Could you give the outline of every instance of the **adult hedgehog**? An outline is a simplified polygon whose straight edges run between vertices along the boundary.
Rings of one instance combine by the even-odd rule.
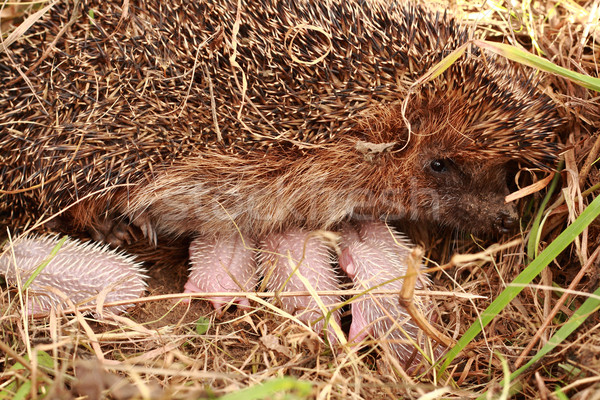
[[[74,223],[100,231],[106,239],[116,242],[123,236],[122,224],[138,225],[153,241],[158,236],[195,236],[190,251],[192,269],[187,291],[251,289],[256,282],[257,259],[252,248],[261,247],[260,272],[269,277],[267,288],[275,290],[288,279],[288,260],[300,261],[310,284],[321,290],[336,285],[328,244],[309,232],[324,229],[367,232],[343,236],[344,260],[352,260],[354,243],[366,241],[382,261],[407,257],[381,236],[383,221],[399,218],[436,222],[469,231],[504,231],[516,224],[516,211],[505,202],[508,163],[518,161],[540,167],[551,166],[557,151],[551,135],[560,122],[548,97],[537,92],[532,73],[475,49],[409,98],[405,116],[412,126],[410,136],[400,110],[410,85],[433,65],[469,39],[468,31],[449,17],[414,5],[369,1],[276,1],[135,1],[128,3],[91,1],[57,3],[36,25],[1,55],[0,128],[0,165],[4,211],[27,210],[35,215],[65,210]],[[286,308],[312,321],[314,304],[306,297],[283,301]],[[286,288],[305,288],[295,275]],[[358,266],[368,256],[358,251],[353,262]],[[332,295],[324,300],[328,306],[339,300]]]

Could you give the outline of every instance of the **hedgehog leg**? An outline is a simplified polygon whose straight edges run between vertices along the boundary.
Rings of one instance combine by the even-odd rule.
[[[112,248],[121,247],[127,244],[130,244],[138,239],[134,231],[135,228],[121,218],[115,216],[113,217],[103,218],[89,227],[88,231],[93,240],[100,242],[109,244]]]
[[[112,248],[120,247],[138,240],[140,236],[139,225],[134,223],[130,223],[131,219],[118,211],[118,209],[115,205],[121,196],[117,193],[116,197],[112,196],[83,200],[77,202],[69,209],[68,214],[64,216],[65,221],[79,228],[86,228],[91,237],[97,242],[105,243],[109,244]],[[60,216],[52,221],[60,224],[64,217]]]
[[[148,240],[152,246],[156,246],[158,239],[154,224],[147,213],[140,213],[134,216],[125,216],[115,213],[111,213],[107,215],[103,214],[93,219],[88,225],[88,231],[93,239],[98,242],[106,243],[115,248],[130,244],[140,239],[142,236]]]
[[[352,279],[356,290],[367,290],[377,286],[377,290],[388,290],[399,291],[404,283],[402,278],[406,273],[410,245],[405,238],[381,222],[366,222],[354,227],[348,226],[344,229],[342,236],[340,266]],[[398,294],[388,295],[378,295],[366,292],[362,297],[353,302],[352,307],[353,320],[350,330],[350,341],[357,341],[370,334],[376,338],[384,339],[398,358],[409,366],[413,360],[420,360],[420,353],[416,350],[418,345],[422,350],[425,343],[423,334],[404,309],[399,305]],[[420,309],[425,310],[431,308],[419,298],[414,301]],[[420,289],[427,285],[426,279],[419,279],[416,287]]]
[[[266,290],[275,291],[293,292],[298,291],[307,292],[307,286],[299,275],[301,275],[312,288],[317,291],[338,289],[339,282],[331,263],[331,251],[326,242],[316,235],[299,230],[291,230],[284,233],[268,235],[263,242],[261,256],[260,269],[266,283]],[[318,300],[307,294],[298,296],[281,296],[280,301],[284,310],[295,315],[302,321],[312,326],[316,332],[321,333],[325,325],[324,315],[318,304],[320,301],[329,311],[340,302],[340,297],[335,295],[320,295]],[[339,324],[340,320],[339,311],[334,311],[332,315],[334,321]],[[334,331],[328,326],[328,334],[330,341],[335,341]]]
[[[185,293],[254,291],[257,283],[257,269],[252,242],[244,241],[237,235],[228,239],[217,239],[197,238],[192,241],[189,250],[191,267],[189,279],[185,285]],[[212,297],[210,300],[216,310],[221,311],[227,303],[234,302],[243,307],[250,307],[249,301],[245,297],[240,298],[226,296],[224,297]]]

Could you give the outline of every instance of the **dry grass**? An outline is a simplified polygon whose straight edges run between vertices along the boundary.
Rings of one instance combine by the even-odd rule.
[[[520,376],[506,395],[499,382],[534,355],[600,285],[599,246],[600,240],[598,220],[593,222],[517,297],[494,316],[490,324],[439,374],[439,368],[427,369],[415,377],[408,376],[377,342],[359,352],[355,347],[332,352],[320,337],[255,298],[254,307],[246,313],[238,309],[218,316],[206,302],[178,303],[174,297],[161,295],[181,292],[186,273],[186,243],[177,243],[151,250],[142,245],[129,250],[150,261],[150,293],[129,314],[95,320],[77,313],[33,319],[20,314],[14,293],[3,289],[0,327],[3,371],[0,375],[0,398],[68,398],[81,395],[95,400],[103,390],[111,398],[219,398],[227,399],[280,398],[296,399],[475,398],[483,394],[530,399],[569,398],[600,399],[600,315],[595,310],[575,332]],[[522,239],[486,257],[449,260],[452,254],[473,255],[495,243],[441,232],[411,232],[414,240],[424,242],[432,265],[442,266],[431,274],[440,296],[435,296],[440,330],[459,340],[471,325],[477,324],[484,310],[529,263],[527,252],[530,231],[545,191],[521,200],[523,230],[520,235],[498,239],[499,245]],[[571,70],[598,76],[598,2],[569,3],[554,7],[552,2],[537,2],[535,11],[514,7],[511,19],[507,12],[473,4],[453,4],[458,14],[488,31],[488,38],[520,43],[533,52],[537,43],[545,52],[544,57]],[[538,241],[540,250],[549,246],[592,201],[598,189],[600,173],[595,163],[600,148],[598,95],[558,77],[547,76],[548,90],[568,123],[559,140],[565,144],[563,177],[551,196]],[[3,32],[13,29],[36,10],[6,3],[1,11]]]

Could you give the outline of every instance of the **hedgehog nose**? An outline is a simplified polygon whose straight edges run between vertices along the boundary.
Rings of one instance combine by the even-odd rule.
[[[517,226],[518,220],[515,213],[511,213],[506,211],[502,211],[499,215],[494,222],[494,227],[498,233],[505,234],[511,231]]]

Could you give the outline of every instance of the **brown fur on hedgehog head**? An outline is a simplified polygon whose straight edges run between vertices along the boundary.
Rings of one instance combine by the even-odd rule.
[[[364,119],[362,124],[367,140],[379,143],[398,142],[382,162],[388,170],[378,187],[400,185],[389,196],[382,196],[389,206],[398,204],[397,213],[414,220],[426,220],[471,232],[507,232],[516,226],[517,216],[514,203],[505,203],[505,197],[509,193],[508,184],[514,177],[509,172],[518,163],[546,170],[554,168],[559,146],[554,141],[556,128],[562,123],[549,97],[535,91],[536,83],[531,81],[531,74],[525,74],[518,67],[501,65],[494,60],[490,68],[479,68],[471,61],[453,65],[444,75],[413,94],[403,115],[411,124],[410,134],[407,128],[399,104],[381,108]],[[446,76],[453,79],[443,82]]]

